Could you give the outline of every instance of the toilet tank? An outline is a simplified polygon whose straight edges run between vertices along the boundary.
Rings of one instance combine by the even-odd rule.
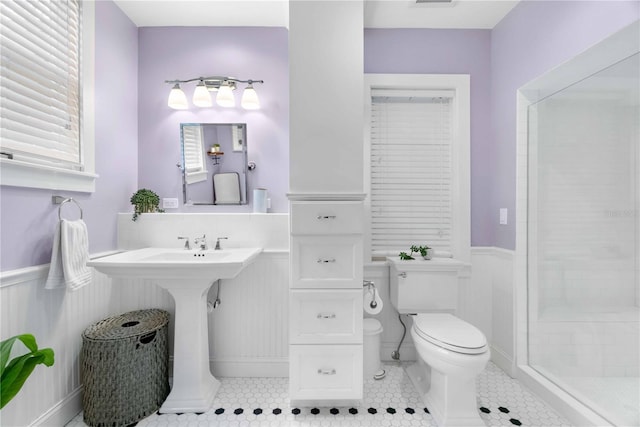
[[[434,258],[430,260],[417,259],[413,260],[402,260],[398,257],[388,257],[387,260],[390,266],[390,297],[391,303],[400,314],[444,311],[455,313],[457,309],[460,278],[469,276],[470,264],[451,258]]]

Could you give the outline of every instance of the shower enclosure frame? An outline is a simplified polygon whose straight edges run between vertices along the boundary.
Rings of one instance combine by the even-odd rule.
[[[529,273],[528,269],[529,225],[529,165],[532,159],[529,158],[529,107],[537,102],[618,62],[640,51],[640,21],[636,21],[563,64],[535,79],[520,88],[517,94],[516,209],[516,247],[514,271],[515,339],[515,377],[541,396],[559,412],[575,425],[610,425],[610,422],[592,410],[530,366],[528,352],[529,312],[528,287]]]

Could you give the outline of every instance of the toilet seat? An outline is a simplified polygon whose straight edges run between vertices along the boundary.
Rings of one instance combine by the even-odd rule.
[[[472,325],[448,313],[425,313],[414,316],[414,328],[416,332],[420,337],[433,344],[444,349],[464,354],[481,354],[486,352],[488,348],[486,339],[483,333],[478,329]]]

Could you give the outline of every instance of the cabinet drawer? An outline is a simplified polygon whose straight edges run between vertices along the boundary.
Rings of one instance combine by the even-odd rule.
[[[290,345],[290,400],[315,400],[361,399],[363,395],[363,350],[362,345],[337,345],[333,346],[307,345]]]
[[[290,344],[316,344],[320,343],[339,344],[351,344],[362,343],[362,324],[363,320],[362,301],[362,290],[294,290],[290,291]]]
[[[337,237],[303,236],[305,237],[292,237],[291,248],[292,264],[291,269],[292,273],[291,288],[362,288],[362,240],[359,236]]]
[[[331,234],[361,234],[363,231],[364,211],[362,202],[293,202],[291,205],[291,234],[318,234],[322,235]]]

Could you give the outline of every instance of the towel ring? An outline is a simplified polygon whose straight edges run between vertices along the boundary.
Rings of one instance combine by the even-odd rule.
[[[68,199],[64,199],[60,204],[58,212],[59,219],[61,220],[61,211],[62,207],[65,203],[72,202],[77,206],[80,212],[80,219],[83,219],[83,211],[81,207],[77,201],[72,198],[66,198]]]

